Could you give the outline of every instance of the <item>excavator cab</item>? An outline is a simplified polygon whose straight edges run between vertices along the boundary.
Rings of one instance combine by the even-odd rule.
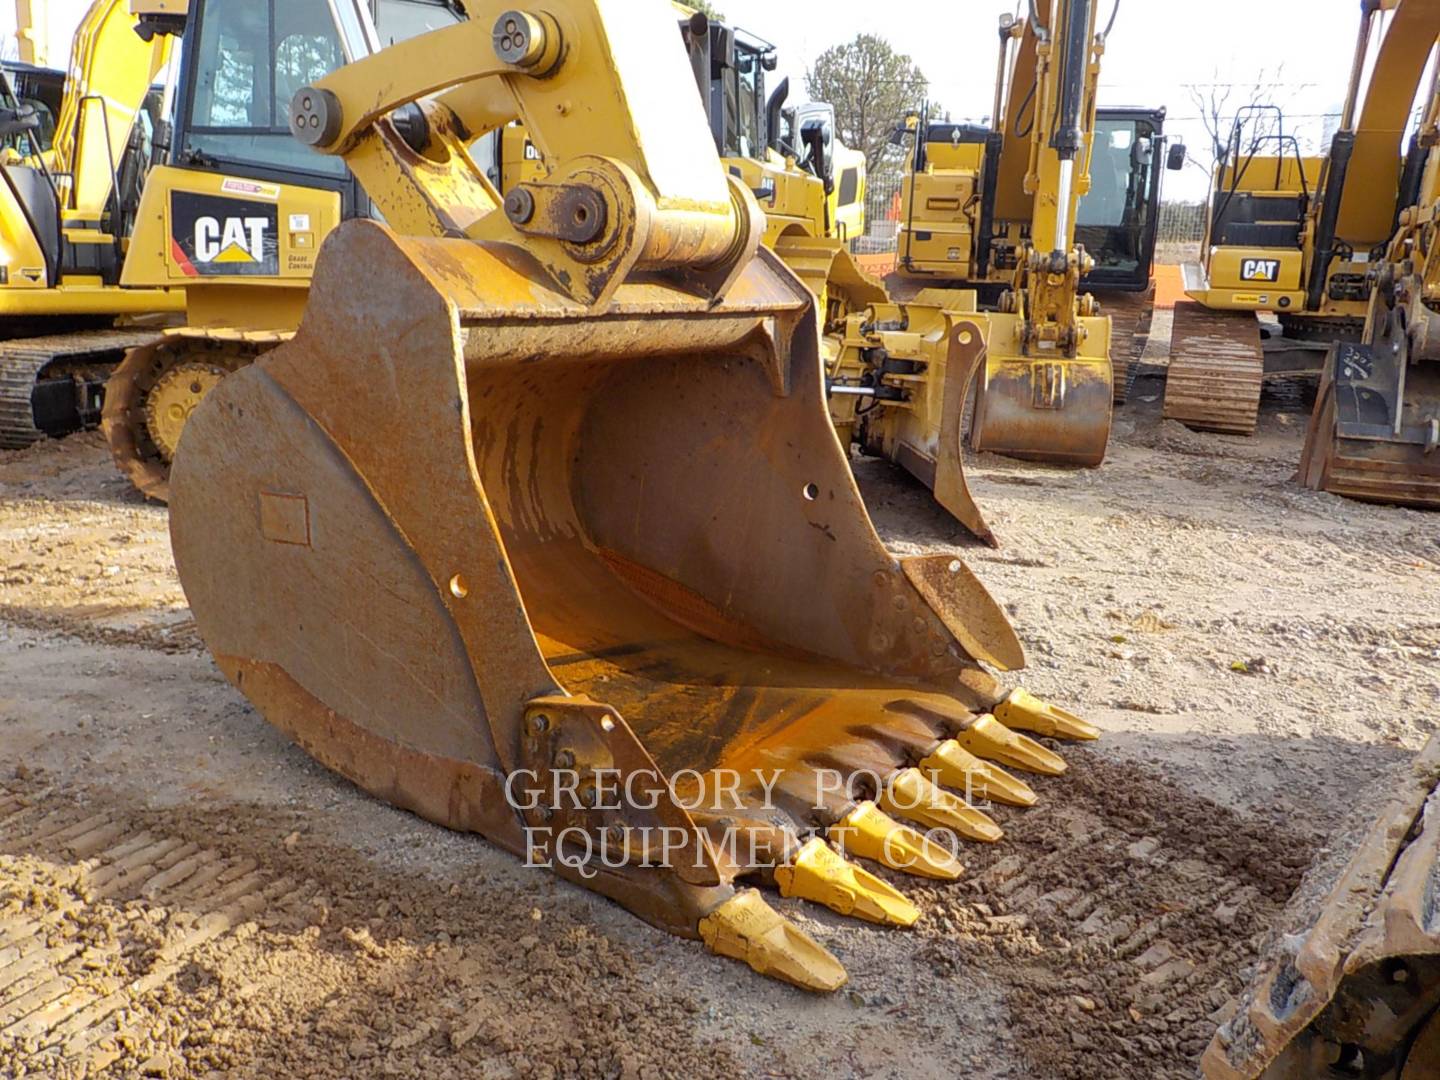
[[[1111,359],[1115,405],[1126,403],[1149,338],[1155,292],[1153,273],[1163,174],[1184,167],[1186,149],[1181,143],[1168,147],[1164,131],[1165,109],[1099,107],[1092,144],[1090,189],[1080,200],[1077,210],[1076,239],[1095,264],[1081,279],[1081,287],[1094,295],[1103,314],[1111,317]]]
[[[1090,188],[1077,205],[1076,240],[1094,260],[1094,266],[1082,279],[1082,287],[1112,289],[1125,292],[1144,292],[1151,288],[1166,143],[1164,132],[1165,109],[1099,108],[1097,112],[1090,168]]]
[[[315,155],[293,139],[288,127],[288,102],[299,89],[387,44],[460,22],[464,9],[442,0],[193,0],[182,17],[168,5],[140,18],[140,30],[153,36],[181,35],[185,57],[165,95],[175,104],[163,138],[167,152],[147,178],[122,283],[131,287],[185,288],[186,327],[131,352],[109,381],[102,425],[117,464],[141,492],[162,501],[167,495],[169,466],[189,414],[218,381],[292,333],[300,320],[320,245],[341,221],[373,214],[371,201],[340,158]]]
[[[17,144],[6,141],[4,145],[24,157],[42,153],[53,146],[57,117],[62,108],[64,94],[65,72],[14,61],[0,62],[0,71],[6,84],[7,108],[12,106],[8,99],[13,98],[18,105],[34,109],[40,123],[33,140]]]

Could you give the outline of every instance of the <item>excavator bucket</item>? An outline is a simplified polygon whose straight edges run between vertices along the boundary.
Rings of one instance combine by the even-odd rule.
[[[1301,935],[1281,935],[1276,953],[1262,962],[1256,980],[1239,1000],[1235,1017],[1220,1028],[1201,1062],[1206,1080],[1310,1080],[1317,1077],[1363,1077],[1378,1080],[1424,1080],[1440,1073],[1440,929],[1436,916],[1436,883],[1440,881],[1440,737],[1433,737],[1396,789]]]
[[[1030,736],[1096,738],[1094,727],[992,677],[1024,663],[1007,618],[958,557],[893,558],[877,539],[828,418],[813,294],[760,241],[765,223],[751,192],[720,169],[694,95],[664,92],[690,78],[666,5],[622,0],[553,0],[541,14],[471,5],[471,21],[390,47],[297,94],[291,130],[345,157],[388,221],[344,223],[320,250],[306,314],[294,338],[220,381],[191,414],[172,465],[170,522],[176,564],[199,630],[222,670],[268,718],[318,759],[375,795],[453,829],[471,831],[616,900],[654,924],[807,989],[832,990],[846,980],[842,964],[767,904],[754,884],[885,925],[910,926],[920,913],[893,887],[830,847],[938,880],[959,875],[958,837],[993,843],[1002,830],[978,802],[988,796],[1023,807],[1038,795],[1008,769],[1054,776],[1065,762]],[[546,176],[520,184],[499,206],[464,147],[509,99],[545,152]],[[407,138],[385,116],[429,94]]]
[[[1339,343],[1331,348],[1307,434],[1298,478],[1307,486],[1364,501],[1427,508],[1440,508],[1440,361],[1410,362],[1408,347],[1395,350],[1387,339],[1374,345]]]
[[[999,685],[981,666],[1014,670],[1024,658],[1005,616],[958,558],[892,558],[875,535],[826,414],[812,297],[775,257],[761,252],[718,307],[657,285],[625,285],[603,315],[548,290],[497,254],[469,241],[403,239],[374,223],[346,224],[323,250],[306,319],[295,339],[221,382],[194,413],[172,475],[171,538],[196,623],[224,673],[276,724],[322,761],[374,794],[452,828],[474,831],[617,899],[654,924],[742,955],[755,968],[819,990],[844,980],[838,964],[735,886],[793,863],[807,838],[849,825],[876,800],[922,824],[970,825],[976,810],[934,783],[888,794],[888,783],[955,741],[988,765],[1054,772],[1053,755],[1018,730],[1091,738],[1093,728]],[[730,852],[738,824],[762,838],[760,866]],[[557,781],[579,774],[578,797],[553,799]],[[896,853],[912,838],[892,821]],[[656,838],[674,838],[670,859],[661,859]],[[862,883],[834,887],[852,903]]]
[[[1074,356],[1024,343],[1025,321],[1012,313],[989,314],[988,355],[978,388],[971,437],[972,448],[1026,460],[1089,467],[1101,465],[1107,450],[1113,411],[1113,375],[1110,363],[1110,321],[1108,317],[1084,317],[1077,320],[1083,338]]]

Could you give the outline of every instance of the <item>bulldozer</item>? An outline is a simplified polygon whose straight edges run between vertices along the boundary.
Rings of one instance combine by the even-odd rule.
[[[1239,111],[1214,173],[1201,263],[1184,267],[1188,300],[1177,304],[1163,414],[1196,429],[1243,436],[1254,435],[1270,351],[1293,359],[1306,346],[1358,341],[1364,328],[1376,264],[1381,261],[1403,211],[1417,202],[1428,150],[1417,131],[1406,145],[1406,132],[1440,26],[1440,4],[1430,0],[1363,0],[1352,68],[1338,129],[1325,156],[1305,155],[1277,106],[1249,106]],[[1282,335],[1265,344],[1257,317],[1261,312],[1278,320]],[[1270,368],[1297,367],[1277,360]]]
[[[164,137],[135,214],[135,227],[120,284],[134,291],[173,290],[185,297],[185,324],[130,349],[107,381],[101,426],[118,468],[147,498],[167,500],[170,464],[189,415],[218,381],[289,337],[300,322],[319,246],[340,221],[373,213],[371,201],[340,159],[313,155],[294,142],[286,126],[287,100],[292,92],[352,58],[325,2],[231,4],[212,0],[131,0],[135,29],[148,40],[184,40],[184,62],[171,72]],[[462,19],[463,8],[446,0],[371,0],[367,8],[376,37],[367,50]]]
[[[1091,295],[1080,292],[1080,281],[1094,269],[1094,258],[1076,243],[1078,203],[1090,187],[1100,66],[1110,28],[1098,29],[1098,0],[1049,0],[1030,4],[1029,18],[1002,17],[992,128],[921,121],[913,125],[914,153],[903,184],[896,274],[910,283],[973,290],[986,308],[987,360],[978,375],[971,446],[1023,459],[1093,467],[1104,461],[1109,436],[1114,382],[1110,359],[1111,324]],[[878,404],[868,426],[881,429],[866,440],[892,454],[915,441],[886,430],[909,400],[908,390],[882,369],[869,373]]]
[[[1086,722],[996,678],[1025,661],[1014,629],[963,561],[948,554],[897,559],[884,549],[867,515],[827,412],[815,295],[762,241],[767,222],[753,193],[717,156],[667,0],[550,0],[532,10],[472,2],[469,20],[366,54],[369,12],[356,2],[337,27],[355,59],[295,93],[288,121],[299,143],[348,168],[384,215],[340,223],[318,253],[304,316],[293,336],[218,383],[191,414],[170,475],[170,527],[176,565],[199,631],[220,669],[279,730],[366,791],[442,825],[473,833],[617,901],[652,924],[808,990],[832,991],[847,979],[842,962],[763,899],[762,886],[883,925],[913,925],[919,909],[857,859],[950,881],[963,873],[958,837],[993,843],[1003,831],[979,800],[1031,805],[1039,793],[1009,770],[1056,776],[1066,763],[1042,738],[1096,738]],[[468,150],[474,138],[521,120],[547,170],[500,195]]]
[[[1423,117],[1413,140],[1419,184],[1412,201],[1398,215],[1396,232],[1380,257],[1371,261],[1365,278],[1370,291],[1360,340],[1335,342],[1328,355],[1302,454],[1298,478],[1307,486],[1360,500],[1433,509],[1440,508],[1440,260],[1430,263],[1437,237],[1436,214],[1440,206],[1440,84],[1431,86]],[[1431,345],[1429,331],[1437,329],[1437,344]]]
[[[183,292],[167,288],[123,289],[120,279],[146,171],[151,115],[144,107],[155,79],[170,63],[168,44],[143,42],[132,32],[122,0],[96,0],[81,18],[53,130],[34,104],[20,101],[6,78],[0,97],[0,339],[0,448],[21,448],[47,436],[62,435],[98,424],[105,379],[127,349],[154,338],[158,328],[138,321],[174,315],[184,307]]]
[[[1300,933],[1279,935],[1275,949],[1260,964],[1255,978],[1235,1004],[1235,1016],[1221,1026],[1201,1061],[1205,1080],[1428,1080],[1440,1073],[1440,927],[1436,914],[1436,884],[1440,879],[1440,737],[1433,737],[1383,803],[1372,825],[1361,834],[1347,863],[1330,880],[1311,883],[1321,899],[1315,911],[1299,911]]]

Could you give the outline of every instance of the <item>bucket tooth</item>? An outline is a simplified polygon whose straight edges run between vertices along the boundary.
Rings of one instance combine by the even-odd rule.
[[[904,895],[880,879],[848,861],[829,847],[826,841],[816,836],[806,843],[789,862],[776,868],[775,877],[782,896],[801,898],[819,903],[838,913],[878,924],[909,927],[919,919],[920,912]]]
[[[1023,689],[1017,688],[1002,702],[993,708],[995,718],[1011,729],[1032,732],[1041,736],[1080,741],[1093,741],[1100,737],[1099,729],[1076,716],[1033,695]]]
[[[873,860],[891,869],[930,879],[949,881],[957,880],[964,872],[964,866],[942,845],[932,840],[923,833],[896,821],[877,807],[874,802],[868,800],[858,804],[829,830],[828,836],[847,853]]]
[[[971,806],[959,797],[935,785],[918,768],[900,770],[887,781],[877,801],[882,810],[931,828],[948,829],[964,837],[984,842],[995,842],[1002,838],[1003,832],[999,825],[985,813]]]
[[[1025,771],[1046,775],[1062,775],[1068,768],[1063,759],[1034,740],[1011,730],[991,715],[983,715],[976,718],[970,726],[956,734],[956,742],[974,755]]]
[[[1036,794],[1027,784],[998,766],[984,761],[964,748],[952,738],[942,743],[920,762],[918,767],[947,787],[963,792],[968,797],[976,797],[1023,807],[1033,806],[1037,800]]]
[[[845,984],[848,977],[842,964],[827,950],[773,909],[755,889],[746,889],[728,899],[700,920],[699,931],[704,944],[715,954],[744,961],[756,972],[814,992],[831,992]]]

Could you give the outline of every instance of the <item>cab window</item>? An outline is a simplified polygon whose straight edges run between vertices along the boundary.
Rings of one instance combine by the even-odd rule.
[[[313,173],[345,175],[344,160],[314,153],[293,139],[287,126],[290,100],[299,89],[333,71],[343,63],[340,41],[327,4],[242,0],[212,0],[203,8],[193,80],[191,107],[184,148],[189,154]]]
[[[758,159],[764,155],[764,142],[762,136],[763,86],[763,67],[759,52],[741,48],[736,51],[735,67],[724,69],[725,110],[724,156],[754,159]]]
[[[436,0],[379,0],[376,10],[376,24],[382,48],[439,29],[454,25],[460,21],[460,17],[450,5]]]

